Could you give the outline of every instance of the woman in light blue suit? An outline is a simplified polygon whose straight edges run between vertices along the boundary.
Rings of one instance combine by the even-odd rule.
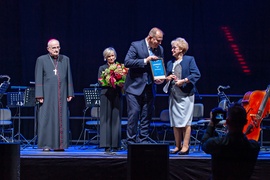
[[[181,38],[177,38],[171,42],[172,48],[172,55],[175,58],[167,63],[167,85],[170,84],[169,89],[170,94],[169,97],[169,113],[171,125],[173,127],[176,146],[174,149],[170,150],[170,153],[175,154],[184,155],[189,154],[189,144],[191,133],[191,124],[193,117],[193,113],[195,98],[195,84],[199,79],[201,75],[193,56],[184,55],[188,49],[188,44],[185,39]]]

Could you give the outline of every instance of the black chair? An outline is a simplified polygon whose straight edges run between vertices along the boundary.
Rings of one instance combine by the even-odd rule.
[[[85,122],[85,125],[90,128],[85,128],[84,131],[84,145],[87,144],[89,144],[91,141],[96,140],[96,143],[99,144],[99,140],[100,136],[99,134],[100,122],[100,107],[93,107],[91,108],[90,117],[92,118]],[[89,140],[90,135],[89,137],[90,134],[94,134],[94,136],[90,139]],[[88,138],[87,137],[88,134]]]

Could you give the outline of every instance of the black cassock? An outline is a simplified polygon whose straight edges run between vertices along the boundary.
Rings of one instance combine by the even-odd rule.
[[[68,147],[69,135],[69,121],[67,97],[74,96],[74,92],[70,65],[70,61],[68,57],[64,55],[59,55],[58,59],[55,60],[51,58],[49,54],[38,57],[36,62],[35,75],[35,97],[38,98],[44,97],[44,102],[40,105],[38,115],[38,148],[62,149],[66,149]]]

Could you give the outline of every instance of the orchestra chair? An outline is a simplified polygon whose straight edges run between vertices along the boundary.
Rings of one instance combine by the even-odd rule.
[[[11,119],[11,110],[7,108],[1,108],[0,111],[0,137],[1,141],[6,142],[13,142],[14,140],[14,132],[13,123]],[[10,135],[8,139],[6,135],[7,134],[9,134]]]
[[[167,133],[170,129],[171,131],[172,129],[170,124],[169,111],[168,109],[163,109],[165,110],[162,110],[160,114],[160,118],[159,127],[161,127],[163,132],[163,142],[164,144],[166,139]]]
[[[159,138],[159,134],[162,134],[163,136],[162,143],[165,143],[166,138],[167,134],[167,132],[171,129],[173,129],[170,127],[169,110],[167,109],[165,109],[161,111],[159,118],[159,120],[154,121],[150,123],[150,127],[153,128],[153,132],[155,131],[156,133],[157,141],[160,142]],[[153,143],[158,143],[156,142],[152,139],[149,138],[149,140]]]
[[[92,141],[96,139],[97,140],[97,144],[99,144],[99,140],[100,136],[99,134],[100,122],[100,107],[92,107],[90,111],[90,120],[86,121],[85,124],[85,125],[89,127],[84,129],[84,145],[91,142]],[[91,134],[96,134],[95,136],[90,139],[89,140],[89,135]],[[88,134],[88,141],[86,141],[87,136]]]
[[[204,105],[201,103],[195,103],[194,105],[193,118],[191,127],[192,129],[191,138],[193,143],[191,143],[194,147],[194,151],[196,148],[198,144],[198,151],[200,150],[200,146],[201,142],[200,141],[200,137],[199,135],[203,133],[206,129],[207,126],[210,121],[211,120],[204,119]]]

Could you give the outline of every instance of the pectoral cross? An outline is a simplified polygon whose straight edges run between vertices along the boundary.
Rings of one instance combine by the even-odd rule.
[[[55,75],[57,75],[57,69],[56,68],[52,71],[54,71]]]

